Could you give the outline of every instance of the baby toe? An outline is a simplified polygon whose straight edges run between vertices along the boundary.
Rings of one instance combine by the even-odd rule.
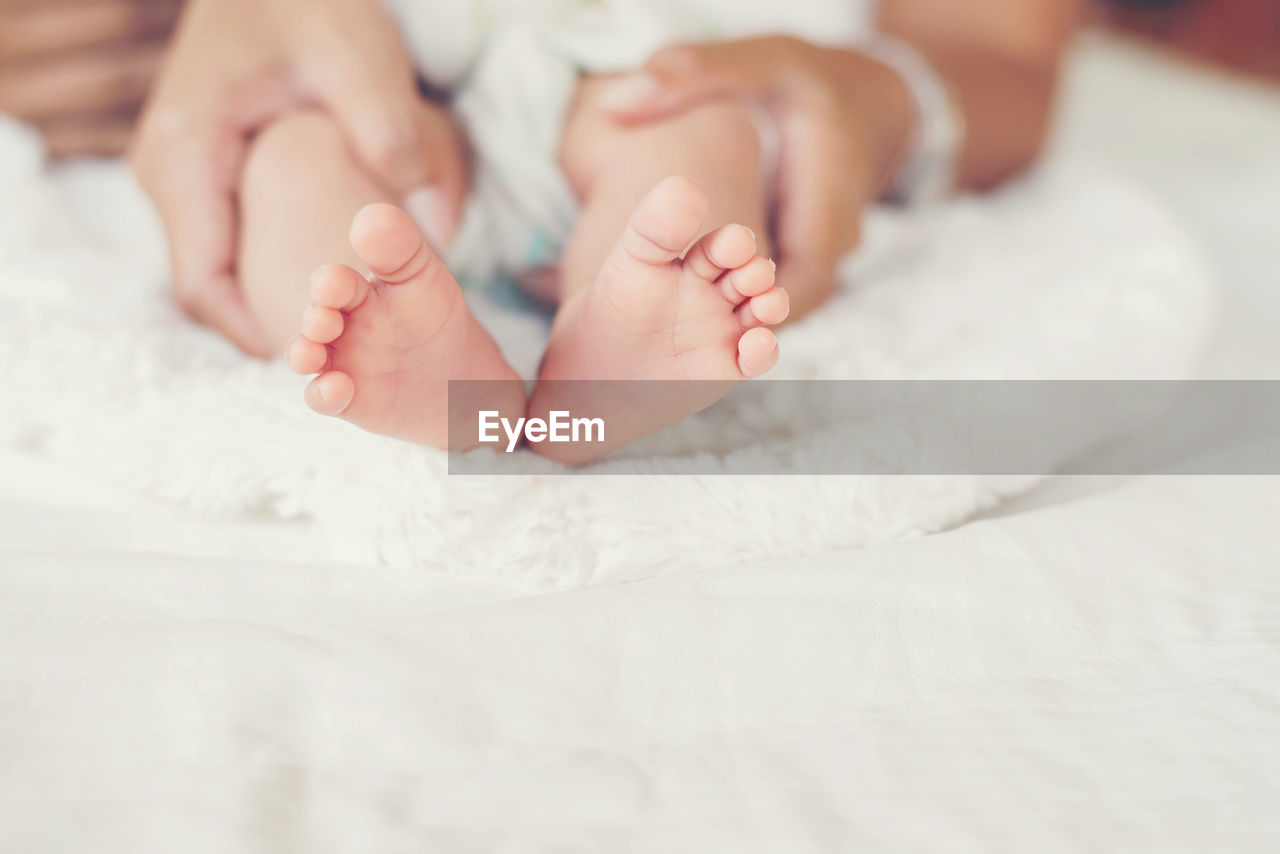
[[[314,374],[323,370],[328,360],[328,352],[326,347],[322,344],[300,336],[292,341],[286,351],[285,356],[286,364],[295,372],[301,374]]]
[[[351,246],[379,279],[400,284],[418,274],[432,255],[413,219],[404,211],[389,203],[374,203],[365,206],[355,214],[349,234]]]
[[[709,207],[709,200],[704,190],[693,181],[681,176],[672,176],[663,180],[644,196],[633,211],[615,247],[621,263],[620,269],[627,269],[627,261],[648,266],[665,266],[681,256],[700,232]]]
[[[304,398],[308,406],[318,413],[329,415],[338,415],[347,409],[354,397],[355,391],[354,383],[348,375],[340,371],[329,371],[313,379],[307,386],[304,392]]]
[[[747,300],[738,310],[740,322],[748,329],[763,325],[777,325],[788,317],[790,306],[789,294],[784,288],[772,288]]]
[[[728,272],[719,280],[718,285],[725,298],[735,305],[750,297],[762,294],[769,290],[774,284],[776,267],[771,260],[756,256],[741,266]]]
[[[716,265],[725,270],[739,267],[748,262],[756,254],[756,238],[754,232],[748,227],[738,224],[732,224],[719,229],[709,247],[709,257]]]
[[[351,267],[340,264],[330,264],[318,268],[311,277],[311,296],[314,304],[340,310],[352,310],[362,302],[369,289],[369,284],[365,277]]]
[[[715,229],[696,242],[685,256],[685,269],[706,280],[714,282],[724,271],[744,265],[756,254],[755,234],[744,225],[732,224]]]
[[[777,343],[773,333],[768,328],[759,327],[749,330],[742,335],[738,343],[738,366],[743,376],[749,379],[763,375],[776,364],[779,354]]]
[[[321,344],[331,343],[341,335],[344,327],[343,315],[337,309],[322,305],[312,305],[304,313],[302,324],[302,335],[306,338]]]

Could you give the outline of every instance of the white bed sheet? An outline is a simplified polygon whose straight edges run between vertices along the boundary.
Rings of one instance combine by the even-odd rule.
[[[267,558],[272,546],[202,531],[212,558],[112,549],[103,529],[78,547],[40,548],[33,526],[64,536],[81,527],[49,531],[40,508],[5,506],[5,541],[25,533],[28,548],[5,552],[0,687],[0,850],[15,851],[730,851],[1270,851],[1280,835],[1273,808],[1280,793],[1280,594],[1275,483],[1265,478],[1143,478],[1072,503],[882,547],[801,561],[730,567],[548,595],[522,596],[476,581],[369,566],[325,566]]]
[[[1059,482],[1010,513],[921,540],[791,562],[738,566],[540,596],[473,579],[327,562],[303,529],[279,522],[208,521],[135,500],[26,457],[0,459],[0,851],[737,851],[1272,851],[1280,842],[1272,807],[1280,798],[1280,487],[1274,478],[1167,478]],[[1260,223],[1280,202],[1263,195],[1280,120],[1270,94],[1210,75],[1190,74],[1108,41],[1086,43],[1073,69],[1059,144],[1128,164],[1188,215],[1220,264],[1232,305],[1215,372],[1275,375],[1280,302],[1270,290],[1280,259]],[[1209,113],[1213,128],[1183,123],[1181,155],[1159,123]],[[1204,156],[1226,127],[1230,150]]]
[[[1276,334],[1280,324],[1280,243],[1275,239],[1280,218],[1280,86],[1181,61],[1170,54],[1106,36],[1094,35],[1084,39],[1068,70],[1053,148],[1062,153],[1085,155],[1114,165],[1163,201],[1194,231],[1215,271],[1221,291],[1222,325],[1216,352],[1206,367],[1208,377],[1280,379]]]

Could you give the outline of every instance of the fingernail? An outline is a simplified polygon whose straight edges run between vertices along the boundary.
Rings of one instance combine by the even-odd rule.
[[[768,258],[770,259],[767,259],[771,265],[771,266],[775,273],[777,269],[777,264],[772,258]]]
[[[604,87],[599,96],[599,105],[607,111],[624,111],[636,108],[659,91],[662,85],[657,77],[648,72],[634,72],[621,77]]]
[[[411,192],[404,198],[404,209],[410,216],[434,249],[439,251],[448,247],[453,237],[453,220],[448,203],[442,192],[437,187],[428,186]]]

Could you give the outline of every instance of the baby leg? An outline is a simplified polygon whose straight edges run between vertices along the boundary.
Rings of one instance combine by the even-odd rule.
[[[767,256],[766,210],[757,133],[746,108],[728,103],[709,104],[663,122],[636,128],[618,128],[598,109],[598,81],[586,82],[570,114],[561,145],[561,163],[583,205],[582,215],[562,258],[559,307],[529,415],[544,418],[551,411],[589,408],[606,422],[606,442],[589,445],[534,445],[538,452],[577,463],[674,422],[714,402],[738,382],[770,370],[777,358],[777,346],[767,326],[783,321],[789,308],[786,292],[774,287],[774,268]],[[564,380],[666,380],[645,386],[571,383]],[[637,401],[641,388],[658,397]]]
[[[732,223],[746,225],[756,236],[758,253],[768,256],[767,202],[762,173],[762,152],[757,128],[746,106],[728,101],[701,105],[664,121],[629,127],[620,126],[600,108],[600,99],[610,79],[589,77],[582,83],[571,107],[561,143],[560,163],[582,205],[582,216],[566,247],[561,264],[561,302],[568,299],[591,283],[639,201],[662,179],[677,174],[691,179],[707,193],[709,205],[701,233]]]
[[[310,112],[285,117],[263,131],[253,145],[241,187],[242,234],[239,273],[249,307],[297,372],[320,374],[307,386],[306,401],[317,412],[344,418],[370,431],[444,448],[449,437],[448,381],[457,379],[498,381],[477,386],[487,397],[480,405],[514,419],[524,413],[524,388],[491,339],[470,314],[456,282],[410,220],[350,156],[338,127],[324,113]],[[463,425],[475,434],[473,418]]]

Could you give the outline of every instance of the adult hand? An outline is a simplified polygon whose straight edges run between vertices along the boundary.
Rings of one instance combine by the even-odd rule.
[[[911,120],[911,103],[904,85],[891,69],[857,52],[816,46],[790,37],[765,37],[737,41],[664,47],[639,70],[618,80],[606,98],[606,108],[619,123],[638,123],[656,120],[708,100],[739,96],[760,102],[774,116],[781,138],[776,226],[779,279],[794,297],[793,313],[810,308],[831,293],[838,258],[858,244],[862,211],[882,194],[906,148]]]
[[[136,115],[159,65],[165,38],[178,15],[181,0],[43,0],[40,4],[21,0],[0,0],[0,110],[37,127],[52,155],[82,154],[115,155],[124,151]]]
[[[147,107],[130,156],[140,182],[156,204],[168,234],[177,300],[190,316],[221,331],[246,352],[263,357],[272,354],[265,337],[247,311],[235,275],[237,224],[235,197],[250,136],[277,115],[305,106],[322,106],[342,126],[355,156],[388,192],[403,200],[435,243],[449,242],[466,189],[463,143],[442,110],[424,102],[417,90],[414,71],[396,28],[378,0],[191,0],[180,24],[169,57]]]

